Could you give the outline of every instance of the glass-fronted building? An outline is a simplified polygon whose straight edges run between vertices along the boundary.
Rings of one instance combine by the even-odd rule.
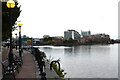
[[[64,31],[64,40],[70,40],[72,38],[74,40],[80,40],[81,36],[82,35],[78,34],[80,33],[74,30],[67,30],[69,31]]]

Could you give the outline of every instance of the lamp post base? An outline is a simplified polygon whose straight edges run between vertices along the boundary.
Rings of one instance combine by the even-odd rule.
[[[14,51],[10,51],[9,54],[9,66],[11,66],[14,61],[13,52]]]

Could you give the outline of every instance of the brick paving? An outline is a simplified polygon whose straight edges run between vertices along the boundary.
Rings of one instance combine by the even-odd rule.
[[[17,79],[24,78],[22,79],[29,78],[30,80],[32,80],[30,79],[35,80],[36,76],[35,75],[35,63],[32,57],[32,53],[31,55],[28,51],[23,51],[23,64],[21,70],[20,68],[20,73],[16,75],[16,79],[19,78]]]
[[[32,57],[32,53],[31,55],[28,51],[23,51],[23,64],[21,68],[19,69],[19,73],[16,73],[15,78],[16,76],[16,80],[25,80],[23,79],[27,80],[25,79],[31,80],[35,80],[36,76],[35,75],[35,63]],[[3,47],[2,54],[2,61],[3,61],[7,60],[9,51],[9,48],[5,47],[4,49]],[[13,53],[18,56],[19,56],[19,54],[17,50],[13,49]],[[2,69],[1,68],[1,70],[2,70]]]
[[[35,78],[40,78],[36,80],[39,80],[40,80],[41,76],[40,77],[39,73],[40,75],[39,70],[38,68],[34,57],[30,52],[23,50],[23,64],[21,68],[19,69],[19,73],[16,73],[15,78],[16,76],[16,80],[35,80],[37,79]],[[44,71],[46,72],[46,76],[47,80],[50,80],[48,79],[53,80],[58,80],[59,78],[57,74],[52,70],[50,70],[50,66],[48,62],[46,62],[46,67]],[[9,48],[5,47],[4,49],[3,47],[2,57],[2,61],[5,61],[7,59],[9,51]],[[13,53],[18,56],[19,56],[19,54],[18,50],[13,49]]]
[[[5,47],[4,47],[2,51],[2,61],[3,61],[7,60],[9,51],[9,48]]]

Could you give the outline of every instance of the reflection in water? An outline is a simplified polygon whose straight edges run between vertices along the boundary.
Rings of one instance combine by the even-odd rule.
[[[66,78],[117,78],[118,76],[118,66],[117,68],[118,64],[118,46],[116,45],[83,45],[81,46],[73,46],[68,48],[64,47],[60,48],[62,47],[52,47],[49,49],[50,48],[46,48],[48,49],[40,47],[40,50],[43,50],[46,54],[47,56],[51,56],[50,55],[56,59],[60,58],[61,59],[60,64],[61,62],[62,67],[65,71],[66,72],[67,72]]]
[[[91,51],[91,46],[74,46],[70,48],[64,48],[64,52],[65,56],[69,56],[74,55],[74,56],[83,55],[87,55],[85,56],[90,55]]]

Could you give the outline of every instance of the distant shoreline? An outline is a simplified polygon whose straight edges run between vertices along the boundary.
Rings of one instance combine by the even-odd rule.
[[[33,46],[42,46],[46,45],[53,46],[75,46],[88,45],[103,45],[116,44],[120,44],[118,43],[86,43],[82,44],[84,43],[80,44],[75,44],[69,43],[71,44],[47,44],[35,45]]]

